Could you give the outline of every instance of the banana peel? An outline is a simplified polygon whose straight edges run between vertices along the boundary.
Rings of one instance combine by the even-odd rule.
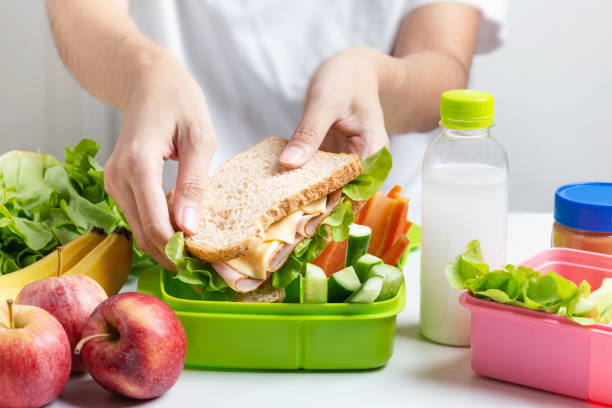
[[[133,251],[130,231],[124,228],[117,228],[109,235],[97,246],[80,260],[79,262],[67,271],[64,275],[73,275],[78,274],[87,276],[97,281],[104,289],[109,297],[119,292],[119,291],[125,283],[130,273],[132,263]]]
[[[10,299],[14,300],[16,299],[18,294],[21,289],[19,288],[0,288],[0,303],[3,304],[8,300]]]
[[[58,275],[58,253],[54,251],[45,257],[30,265],[17,271],[4,275],[0,275],[0,297],[5,298],[13,298],[24,287],[30,283],[47,278]],[[88,231],[62,247],[62,269],[59,274],[66,272],[78,263],[91,251],[104,241],[107,235],[102,229],[94,227]]]

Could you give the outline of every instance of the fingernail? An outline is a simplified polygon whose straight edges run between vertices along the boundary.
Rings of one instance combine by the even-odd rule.
[[[196,211],[190,207],[186,207],[182,213],[182,224],[185,229],[187,229],[190,234],[194,234],[198,232],[200,214]]]
[[[284,150],[279,158],[280,162],[287,163],[295,164],[299,162],[304,156],[305,152],[302,148],[295,146],[287,146]]]

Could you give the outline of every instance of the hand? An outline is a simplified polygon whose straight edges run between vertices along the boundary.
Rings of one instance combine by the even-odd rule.
[[[210,164],[216,148],[216,138],[203,93],[195,81],[173,56],[167,53],[159,60],[147,66],[141,74],[127,101],[122,128],[114,149],[105,167],[105,187],[122,210],[132,230],[138,247],[167,267],[173,267],[165,255],[165,245],[174,232],[162,186],[163,161],[170,159],[179,161],[178,175],[173,203],[172,215],[177,226],[187,234],[197,233],[200,215],[200,205]]]
[[[354,153],[363,159],[389,144],[388,136],[385,127],[383,112],[379,96],[378,61],[382,54],[374,49],[367,47],[359,47],[334,55],[321,64],[311,79],[306,97],[303,116],[294,133],[279,159],[284,166],[291,168],[299,167],[306,163],[319,148],[329,151]]]

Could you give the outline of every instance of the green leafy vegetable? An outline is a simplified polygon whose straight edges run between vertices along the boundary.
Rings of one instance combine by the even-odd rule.
[[[591,295],[590,286],[585,280],[578,285],[552,271],[545,274],[528,267],[522,266],[507,265],[504,269],[490,270],[488,265],[484,262],[478,241],[471,241],[467,246],[467,251],[455,258],[447,267],[445,272],[450,285],[459,289],[468,289],[477,297],[486,298],[496,302],[565,316],[578,323],[584,325],[592,324],[605,320],[600,318],[600,308],[612,306],[612,283],[607,287],[602,287]]]
[[[182,231],[174,234],[165,247],[165,251],[167,256],[176,266],[177,271],[176,278],[184,282],[197,287],[206,287],[207,296],[216,291],[224,291],[231,290],[222,278],[214,270],[210,264],[202,261],[189,255],[184,246],[184,236]]]
[[[67,243],[94,226],[102,227],[107,233],[120,226],[128,227],[120,210],[112,199],[105,191],[103,169],[95,160],[99,147],[93,140],[84,139],[72,148],[66,148],[64,165],[51,155],[19,151],[11,151],[0,156],[0,274],[8,273],[29,265],[55,249],[56,246]],[[151,258],[135,248],[133,271],[137,271],[156,264]]]
[[[285,264],[281,269],[276,272],[272,274],[271,281],[273,286],[277,288],[285,288],[292,282],[301,275],[302,271],[304,268],[305,264],[296,256],[294,251]]]
[[[348,238],[349,232],[349,225],[355,220],[350,201],[344,201],[343,197],[339,204],[323,221],[321,225],[328,225],[331,230],[333,240],[339,242],[343,241]],[[320,226],[321,234],[326,234],[325,229]]]
[[[358,201],[366,200],[373,196],[380,188],[386,179],[392,166],[392,159],[391,154],[387,148],[383,147],[382,149],[362,161],[362,166],[363,170],[361,174],[343,187],[343,193],[353,200]]]

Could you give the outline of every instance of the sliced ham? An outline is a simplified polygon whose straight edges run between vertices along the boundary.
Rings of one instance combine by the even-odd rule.
[[[261,280],[248,277],[244,275],[222,262],[213,262],[211,265],[227,284],[231,288],[236,291],[242,293],[247,293],[255,290],[265,282],[265,278]]]
[[[342,194],[342,189],[338,189],[328,195],[326,207],[326,214],[328,214],[332,212],[338,205],[340,201]]]
[[[340,189],[329,194],[327,198],[326,209],[324,213],[319,215],[313,214],[303,216],[298,225],[297,231],[305,237],[311,237],[316,233],[318,228],[321,223],[338,205],[340,201],[342,194],[342,190]]]
[[[262,285],[266,282],[267,278],[261,280],[248,277],[238,281],[235,290],[240,293],[249,293],[254,291],[258,289]]]
[[[255,279],[242,274],[223,262],[216,262],[212,263],[213,268],[232,289],[240,293],[249,293],[259,288],[269,277],[271,272],[275,272],[283,266],[292,253],[294,249],[303,239],[313,236],[324,219],[337,207],[342,195],[342,190],[340,189],[329,194],[327,198],[325,213],[321,214],[304,214],[297,225],[297,229],[294,243],[281,245],[275,253],[270,259],[268,269],[269,271],[266,279]]]
[[[304,236],[305,239],[305,237],[309,237],[313,235],[313,233],[309,234],[306,232],[311,230],[312,229],[308,226],[311,220],[315,218],[319,217],[319,215],[313,214],[304,214],[297,225],[296,232]]]
[[[271,272],[275,272],[281,268],[286,262],[299,242],[301,242],[305,237],[300,234],[296,234],[296,238],[293,244],[286,244],[281,247],[271,258],[269,262],[268,270]]]

